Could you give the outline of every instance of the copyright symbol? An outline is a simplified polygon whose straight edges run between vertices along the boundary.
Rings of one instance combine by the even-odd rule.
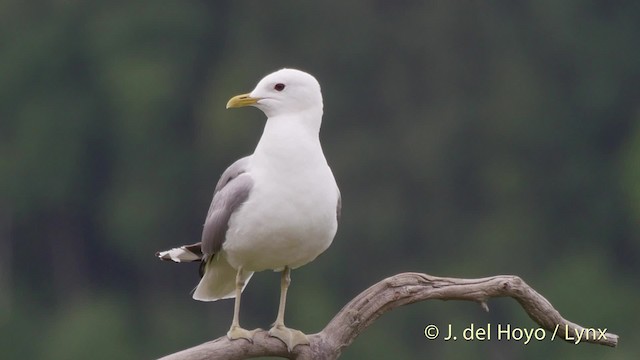
[[[424,334],[427,339],[429,340],[433,340],[437,338],[439,334],[439,330],[437,326],[432,324],[431,325],[427,325],[424,330]]]

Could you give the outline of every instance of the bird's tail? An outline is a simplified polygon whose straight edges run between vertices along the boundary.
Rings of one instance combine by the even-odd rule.
[[[213,301],[235,297],[235,287],[237,270],[230,265],[224,256],[217,254],[209,256],[202,253],[200,242],[195,244],[187,245],[156,253],[156,256],[163,260],[177,262],[176,263],[201,261],[200,272],[201,279],[198,285],[193,292],[193,299],[201,301]],[[253,273],[253,272],[244,272],[243,277],[245,288]]]
[[[230,265],[226,258],[218,253],[205,259],[201,267],[201,279],[193,294],[193,299],[201,301],[213,301],[235,297],[236,276],[237,270]],[[245,272],[243,275],[244,284],[243,291],[254,272]]]

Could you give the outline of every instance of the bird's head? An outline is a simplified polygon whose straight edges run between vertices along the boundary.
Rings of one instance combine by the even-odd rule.
[[[285,68],[268,75],[260,81],[252,92],[235,96],[228,101],[227,108],[235,108],[249,106],[254,106],[261,110],[269,117],[309,110],[317,110],[321,112],[323,106],[320,85],[312,75],[298,70]]]

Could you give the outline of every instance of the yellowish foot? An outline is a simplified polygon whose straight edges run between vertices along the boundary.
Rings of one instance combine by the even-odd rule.
[[[298,345],[307,345],[310,343],[308,338],[305,334],[298,330],[288,328],[283,325],[277,325],[269,330],[269,335],[277,338],[281,340],[287,347],[290,352]]]
[[[241,339],[239,338],[245,339],[251,343],[253,343],[253,337],[256,332],[261,329],[249,330],[247,330],[238,326],[232,326],[227,333],[227,337],[231,340]]]

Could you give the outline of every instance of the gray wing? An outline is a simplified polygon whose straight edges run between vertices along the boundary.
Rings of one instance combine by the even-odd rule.
[[[219,251],[224,243],[229,220],[232,214],[246,201],[253,186],[253,181],[250,175],[246,171],[249,160],[249,155],[237,161],[225,170],[217,184],[214,193],[213,199],[206,218],[202,235],[201,246],[202,252],[206,255],[210,255]]]

